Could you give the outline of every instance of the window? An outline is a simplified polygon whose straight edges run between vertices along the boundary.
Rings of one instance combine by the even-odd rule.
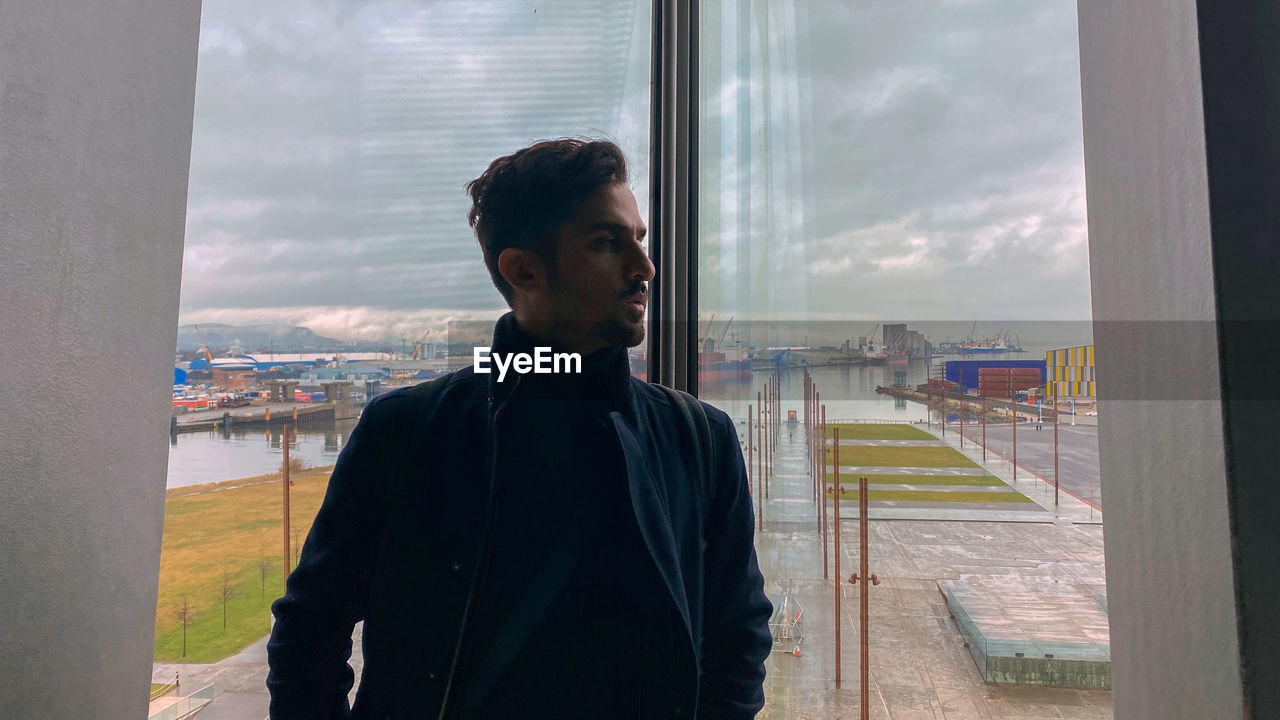
[[[1092,342],[1075,3],[941,2],[872,3],[719,1],[700,2],[698,140],[699,394],[734,416],[749,458],[762,520],[757,548],[774,606],[804,607],[804,630],[788,628],[784,617],[766,680],[771,717],[811,713],[819,700],[794,693],[799,677],[828,689],[836,676],[832,582],[842,588],[843,688],[859,687],[859,585],[847,581],[860,568],[858,478],[868,477],[869,568],[883,583],[870,587],[870,678],[873,695],[891,714],[947,709],[975,714],[1007,693],[985,683],[1045,682],[1048,655],[1059,660],[1053,688],[1035,702],[1047,706],[1110,704],[1109,677],[1093,670],[1109,660],[1102,547],[1096,416],[1092,416]],[[815,490],[807,458],[824,451],[807,443],[804,394],[815,387],[827,420],[823,478]],[[838,463],[843,533],[837,574],[834,529]],[[1051,393],[1056,388],[1064,414],[1055,433]],[[828,498],[824,524],[818,520],[817,496]],[[760,422],[770,439],[761,458]]]
[[[157,663],[211,663],[237,653],[269,631],[269,603],[282,593],[285,555],[291,566],[325,490],[328,473],[363,404],[373,395],[471,364],[466,330],[488,330],[506,306],[489,278],[466,217],[470,204],[463,187],[495,158],[539,139],[570,135],[612,138],[626,151],[642,216],[647,214],[650,3],[644,0],[440,1],[362,4],[206,2],[203,6],[174,404],[175,416],[156,629]],[[291,441],[290,532],[282,537],[284,425],[297,434]]]

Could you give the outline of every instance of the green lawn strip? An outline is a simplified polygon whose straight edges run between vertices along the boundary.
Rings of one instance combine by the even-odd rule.
[[[283,594],[281,513],[282,491],[280,479],[268,476],[167,491],[161,559],[159,597],[156,608],[154,660],[158,662],[212,663],[237,652],[269,632],[270,604]],[[293,474],[291,493],[291,529],[296,531],[298,544],[304,540],[326,491],[331,468],[316,468]],[[187,653],[182,657],[182,627],[176,616],[176,608],[183,592],[188,596],[192,614],[187,625]],[[227,627],[223,629],[221,590],[224,565],[237,594],[227,601]],[[265,582],[265,593],[257,565],[260,551],[266,555],[271,563]]]
[[[911,425],[901,424],[827,424],[826,429],[826,436],[829,440],[833,437],[835,428],[839,428],[841,440],[938,440],[932,435]]]
[[[975,492],[953,491],[900,491],[870,490],[868,496],[870,501],[910,501],[972,503],[1032,503],[1030,499],[1020,493],[1014,492]],[[854,490],[841,495],[841,503],[858,503],[858,492]],[[827,497],[832,497],[832,493],[828,490]]]
[[[1003,481],[993,476],[920,475],[905,475],[873,474],[865,476],[870,484],[946,485],[969,486],[1008,486]],[[863,475],[843,473],[840,479],[842,485],[858,485],[858,478]],[[826,482],[834,482],[834,473],[828,467]]]
[[[838,455],[841,466],[917,467],[980,467],[955,449],[947,447],[841,446]],[[832,447],[827,454],[827,465],[831,466],[836,455]]]
[[[234,654],[270,631],[270,604],[283,594],[282,572],[277,565],[266,580],[264,594],[257,568],[248,568],[231,576],[231,583],[240,593],[227,601],[227,626],[223,629],[222,604],[220,600],[221,580],[192,586],[188,592],[191,604],[191,617],[187,626],[187,654],[182,656],[182,626],[173,619],[176,606],[157,607],[158,615],[166,615],[172,625],[166,632],[156,634],[155,662],[212,663]]]

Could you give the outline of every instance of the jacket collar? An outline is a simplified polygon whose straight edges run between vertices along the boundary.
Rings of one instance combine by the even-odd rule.
[[[607,347],[582,358],[583,375],[593,375],[593,383],[600,391],[596,408],[602,415],[615,410],[623,414],[634,426],[638,413],[635,407],[630,361],[626,347]],[[536,346],[546,346],[545,342],[537,340],[525,332],[518,324],[514,311],[508,311],[495,322],[491,353],[533,353]],[[510,370],[502,382],[498,381],[499,374],[495,371],[488,374],[487,382],[490,412],[501,406],[510,396],[520,375]]]

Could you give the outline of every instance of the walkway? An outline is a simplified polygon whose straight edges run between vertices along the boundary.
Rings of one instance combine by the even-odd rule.
[[[992,521],[990,511],[954,512],[954,519],[873,519],[869,527],[870,569],[883,583],[870,589],[871,718],[898,720],[1007,720],[1048,717],[1075,720],[1112,718],[1111,692],[985,684],[942,600],[938,580],[1000,577],[999,587],[1064,586],[1084,598],[1105,593],[1101,520],[1091,524],[1081,515],[1088,507],[1063,507],[1060,514],[1037,498],[1043,493],[1033,480],[1011,485],[1038,503],[1029,513],[1037,522]],[[842,684],[835,688],[834,580],[823,578],[822,538],[805,459],[805,446],[798,429],[790,443],[784,430],[764,511],[764,528],[757,538],[757,551],[769,595],[777,607],[788,583],[804,609],[806,635],[801,657],[777,651],[768,658],[765,709],[758,717],[767,720],[857,718],[859,701],[858,585],[841,582]],[[857,502],[842,503],[840,574],[846,580],[858,565]],[[988,463],[983,472],[1010,481],[1010,473],[998,463]],[[1071,626],[1071,617],[1054,616],[1054,627]],[[880,507],[874,512],[894,514]]]

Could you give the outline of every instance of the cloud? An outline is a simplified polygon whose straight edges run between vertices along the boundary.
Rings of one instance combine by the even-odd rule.
[[[202,317],[228,322],[287,320],[321,323],[312,330],[345,338],[380,332],[417,337],[410,327],[439,318],[500,312],[504,308],[464,218],[469,204],[461,188],[494,158],[537,139],[567,135],[608,135],[623,145],[633,166],[632,187],[648,219],[649,1],[565,0],[549,5],[528,0],[283,0],[273,3],[227,0],[203,5],[182,296],[183,322]],[[704,28],[706,48],[719,48],[724,67],[704,61],[703,79],[714,103],[703,118],[700,216],[704,310],[823,317],[850,312],[939,319],[1002,316],[1081,318],[1090,314],[1075,6],[1070,0],[905,0],[895,3],[849,3],[842,0],[771,0],[756,17],[750,80],[738,75],[736,4],[723,4],[720,28]],[[740,137],[739,86],[752,98],[750,136]],[[768,83],[758,42],[761,31],[770,38]]]

